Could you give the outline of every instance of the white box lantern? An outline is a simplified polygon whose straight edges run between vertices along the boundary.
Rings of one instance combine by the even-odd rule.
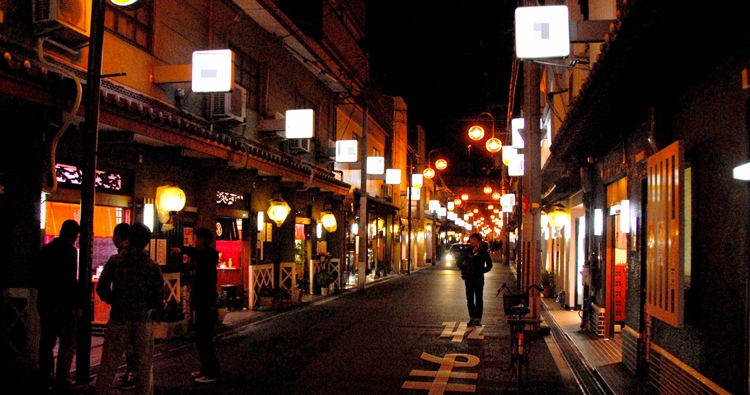
[[[314,110],[310,109],[295,109],[285,111],[285,135],[287,139],[292,139],[313,138],[314,134]]]
[[[192,92],[230,92],[234,87],[234,75],[233,54],[231,50],[226,49],[216,50],[194,51],[192,55],[192,68],[191,73]]]
[[[563,58],[568,56],[570,52],[569,21],[568,6],[561,5],[551,6],[521,7],[516,8],[515,15],[516,53],[519,59]]]

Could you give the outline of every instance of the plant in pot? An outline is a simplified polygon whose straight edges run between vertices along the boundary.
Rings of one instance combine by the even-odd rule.
[[[269,286],[262,286],[258,292],[259,301],[258,305],[258,309],[263,310],[268,309],[273,307],[275,292],[274,288]]]
[[[335,277],[327,271],[324,270],[316,274],[316,278],[317,282],[320,287],[321,291],[321,295],[327,295],[331,285],[335,281]]]
[[[188,321],[185,317],[180,303],[174,300],[170,300],[163,309],[152,313],[154,334],[154,338],[159,339],[169,339],[185,335],[187,331],[187,325]]]
[[[222,324],[226,315],[228,311],[228,297],[227,292],[223,291],[218,294],[217,317],[217,323]]]
[[[554,272],[549,271],[543,268],[540,274],[540,278],[541,284],[544,290],[544,297],[554,297],[555,293]]]
[[[296,284],[292,297],[293,302],[300,303],[304,294],[309,290],[310,283],[309,279],[305,278],[297,278]]]

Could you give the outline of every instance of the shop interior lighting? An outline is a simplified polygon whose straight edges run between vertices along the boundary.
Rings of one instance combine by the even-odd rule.
[[[595,209],[594,212],[594,235],[596,236],[600,236],[603,234],[603,230],[604,214],[602,209]]]
[[[619,219],[620,223],[620,233],[630,233],[630,200],[622,200],[620,203],[620,215]]]

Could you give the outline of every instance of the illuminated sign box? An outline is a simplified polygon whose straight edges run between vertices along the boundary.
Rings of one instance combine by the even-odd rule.
[[[285,135],[287,139],[291,139],[312,138],[314,134],[314,110],[310,109],[295,109],[285,111]]]
[[[385,161],[384,157],[377,156],[379,157],[367,157],[367,174],[374,175],[380,175],[384,174],[385,170]]]
[[[357,162],[358,145],[357,140],[336,140],[336,162],[343,163],[353,163]]]
[[[217,50],[195,51],[192,56],[192,92],[230,92],[234,87],[234,77],[233,54],[231,50],[227,49]]]
[[[567,6],[538,6],[534,7],[516,7],[515,16],[516,53],[519,59],[563,58],[568,56],[570,51],[569,26],[569,16]]]
[[[386,174],[385,172],[386,180],[386,184],[393,185],[397,185],[401,183],[401,169],[386,169]]]
[[[510,160],[510,164],[508,166],[508,176],[524,176],[524,154],[518,154]]]

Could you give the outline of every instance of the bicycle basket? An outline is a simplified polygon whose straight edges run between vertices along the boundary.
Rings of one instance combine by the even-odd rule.
[[[512,308],[521,304],[525,306],[529,306],[529,296],[522,294],[503,294],[503,301],[504,311],[505,315],[512,315]]]

